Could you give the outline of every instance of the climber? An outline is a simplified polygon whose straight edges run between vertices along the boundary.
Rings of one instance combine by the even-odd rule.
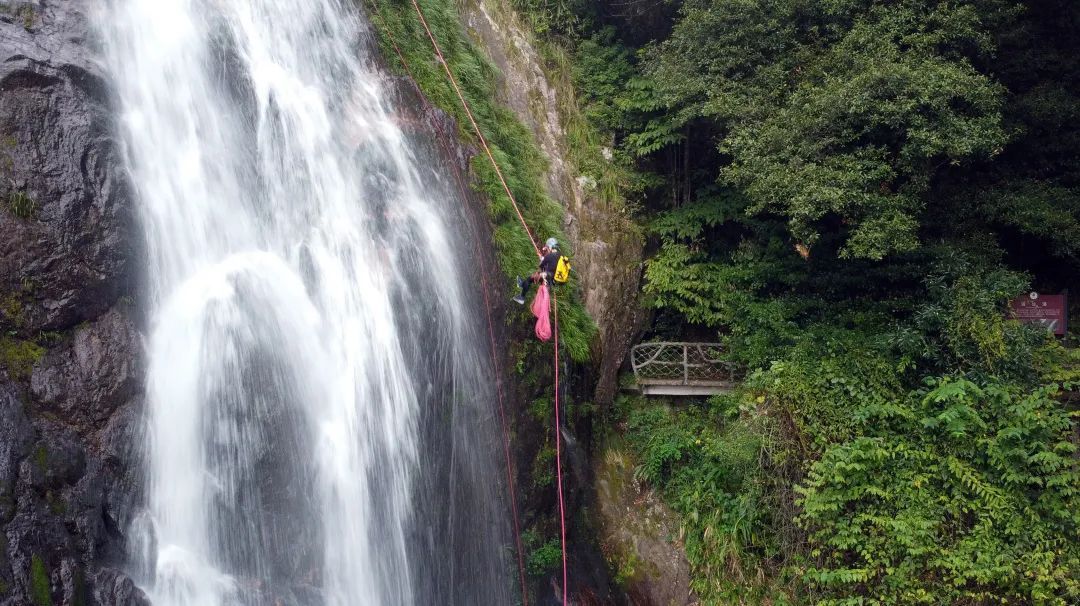
[[[546,281],[549,287],[553,286],[552,279],[559,262],[561,255],[558,249],[558,241],[553,237],[547,240],[541,249],[539,267],[528,279],[517,278],[517,283],[521,293],[512,299],[519,304],[524,305],[526,296],[533,283],[538,283],[542,280]]]

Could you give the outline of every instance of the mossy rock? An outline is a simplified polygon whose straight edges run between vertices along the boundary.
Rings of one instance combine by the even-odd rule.
[[[0,338],[0,367],[6,369],[10,377],[20,381],[29,378],[34,365],[44,356],[46,350],[35,343],[5,336]]]
[[[10,294],[0,299],[0,326],[7,325],[16,329],[21,329],[25,323],[25,309],[23,303],[17,295]]]
[[[39,555],[35,554],[32,556],[31,569],[31,598],[35,606],[53,606],[51,591],[51,584],[44,560]]]

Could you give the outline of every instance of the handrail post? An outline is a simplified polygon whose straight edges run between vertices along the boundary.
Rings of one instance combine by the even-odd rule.
[[[684,376],[684,385],[689,385],[689,380],[688,373],[689,375],[688,354],[688,346],[685,342],[683,345],[683,354]]]

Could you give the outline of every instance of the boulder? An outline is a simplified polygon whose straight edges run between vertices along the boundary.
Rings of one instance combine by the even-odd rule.
[[[111,568],[104,568],[98,572],[94,580],[93,596],[97,603],[103,605],[128,606],[150,606],[150,602],[144,593],[137,587],[131,579],[119,570]]]

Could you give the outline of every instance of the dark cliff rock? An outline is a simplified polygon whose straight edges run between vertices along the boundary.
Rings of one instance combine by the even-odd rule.
[[[48,352],[34,370],[31,379],[31,393],[42,411],[65,418],[87,435],[106,424],[120,406],[136,397],[141,390],[142,382],[141,359],[138,354],[138,333],[130,318],[123,312],[114,308],[93,321],[75,330],[72,337]]]
[[[20,403],[10,389],[0,388],[0,524],[9,522],[15,514],[15,485],[19,463],[28,455],[30,443],[30,426]],[[0,552],[0,562],[5,555]],[[4,573],[0,568],[0,576]]]
[[[0,285],[6,296],[5,315],[23,331],[61,330],[101,315],[122,294],[131,289],[133,244],[137,239],[129,189],[119,160],[120,148],[113,139],[106,81],[91,60],[84,1],[23,5],[13,20],[10,14],[0,21],[0,192],[4,208],[0,215]]]
[[[87,13],[94,5],[87,0],[59,2],[0,3],[0,606],[35,604],[146,604],[145,598],[121,570],[125,549],[123,535],[139,497],[139,475],[133,449],[141,409],[142,362],[139,337],[130,300],[134,293],[135,264],[141,243],[129,186],[122,167],[106,80],[95,62]]]

